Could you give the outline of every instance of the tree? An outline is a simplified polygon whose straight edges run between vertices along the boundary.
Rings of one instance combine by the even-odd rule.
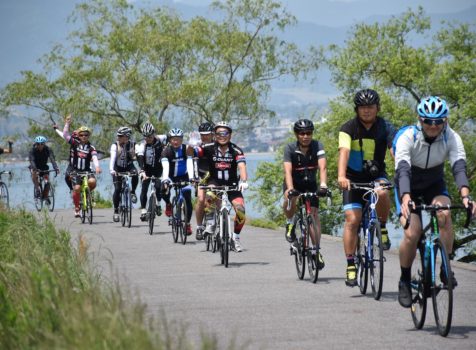
[[[437,32],[433,40],[428,40],[431,27],[430,20],[421,7],[416,12],[409,10],[399,17],[395,17],[384,23],[367,24],[362,22],[353,27],[345,46],[341,47],[334,45],[319,52],[327,52],[319,58],[330,67],[334,82],[343,94],[331,102],[329,111],[318,124],[317,137],[324,143],[328,160],[328,170],[330,182],[337,177],[337,147],[333,147],[338,137],[339,128],[344,122],[353,117],[352,98],[356,90],[366,87],[372,87],[381,94],[381,114],[392,121],[397,127],[416,123],[415,106],[419,98],[429,95],[438,95],[448,101],[451,107],[450,116],[450,126],[463,136],[467,154],[468,172],[471,188],[476,188],[476,136],[475,131],[476,99],[476,32],[473,24],[443,24],[442,29]],[[462,238],[465,233],[459,231],[455,246],[459,248],[464,241],[469,252],[463,261],[476,261],[476,252],[474,248],[474,234],[468,243]],[[453,181],[448,181],[450,192],[455,199],[459,197]],[[390,158],[387,165],[388,175],[393,176],[394,163]],[[446,179],[452,178],[450,169],[446,169]],[[462,226],[457,224],[454,229]]]
[[[184,21],[176,14],[166,8],[137,9],[125,0],[93,0],[79,5],[71,18],[80,28],[71,33],[67,46],[58,45],[42,59],[44,69],[41,73],[24,72],[20,81],[9,84],[1,92],[0,100],[4,108],[20,105],[37,108],[42,111],[45,119],[72,113],[78,122],[90,125],[101,135],[110,135],[118,126],[127,125],[138,131],[147,119],[162,125],[176,121],[177,117],[186,118],[186,125],[191,127],[202,121],[234,120],[243,123],[253,123],[273,114],[264,107],[271,80],[287,75],[298,77],[316,67],[313,57],[298,50],[295,45],[278,39],[275,32],[284,30],[296,20],[272,0],[230,0],[213,3],[212,7],[223,19],[214,21],[199,17]],[[102,137],[100,142],[107,143],[113,137]]]

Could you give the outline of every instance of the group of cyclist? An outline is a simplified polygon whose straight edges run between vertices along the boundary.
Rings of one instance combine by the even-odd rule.
[[[421,99],[417,107],[417,123],[398,132],[390,122],[379,116],[380,98],[377,92],[371,89],[357,91],[354,98],[355,117],[343,124],[339,130],[338,184],[343,193],[344,224],[343,235],[344,252],[347,264],[345,284],[351,287],[357,286],[356,251],[360,224],[365,203],[364,191],[352,188],[351,183],[389,182],[385,161],[387,150],[395,159],[395,197],[397,212],[403,225],[411,215],[411,224],[406,229],[399,249],[401,272],[398,301],[404,307],[411,307],[411,266],[415,257],[421,228],[421,213],[413,210],[418,203],[445,205],[451,204],[444,177],[444,161],[448,159],[464,206],[471,209],[473,218],[476,214],[476,207],[472,203],[466,169],[466,156],[461,137],[448,125],[449,108],[445,100],[432,96]],[[162,179],[156,182],[157,199],[166,202],[165,214],[170,217],[172,213],[169,189],[172,183],[181,182],[236,186],[237,190],[228,194],[235,211],[233,243],[234,250],[241,253],[240,234],[245,222],[245,206],[242,192],[248,188],[245,156],[241,148],[231,142],[232,128],[226,121],[213,124],[206,122],[199,126],[200,141],[184,145],[184,131],[175,127],[165,135],[157,135],[153,125],[147,121],[142,128],[143,141],[137,144],[131,140],[132,131],[128,126],[117,129],[117,141],[111,145],[109,170],[114,182],[113,204],[114,208],[113,221],[119,221],[119,199],[122,183],[120,174],[126,172],[132,175],[132,202],[137,203],[136,190],[140,179],[142,183],[140,198],[141,220],[146,221],[147,193],[151,175]],[[313,138],[314,126],[311,120],[301,119],[294,123],[295,142],[288,144],[284,150],[283,210],[286,220],[285,238],[291,244],[296,240],[293,220],[297,207],[297,197],[290,196],[291,191],[314,192],[316,196],[311,202],[311,212],[317,224],[317,232],[312,234],[312,249],[318,252],[318,269],[324,268],[325,262],[319,249],[321,234],[318,212],[319,204],[317,195],[325,195],[328,191],[326,154],[323,144]],[[90,170],[93,161],[97,175],[101,172],[95,147],[88,142],[92,131],[84,125],[70,135],[69,130],[72,119],[69,114],[62,132],[55,130],[70,146],[70,157],[65,176],[66,182],[73,193],[75,216],[79,216],[79,178],[75,173]],[[37,173],[48,170],[48,157],[58,175],[59,169],[45,137],[38,136],[30,153],[30,165],[33,183],[37,186]],[[199,188],[195,210],[197,226],[196,239],[201,240],[213,231],[213,223],[203,224],[207,205],[216,200]],[[381,227],[383,249],[388,250],[391,245],[386,225],[390,212],[390,191],[382,188],[378,193],[377,213]],[[447,251],[452,253],[453,239],[451,216],[448,211],[441,211],[438,215],[442,241]],[[190,223],[192,212],[192,185],[182,188],[188,212],[186,231],[188,235],[193,234]],[[94,174],[90,173],[88,183],[91,190],[97,185]],[[453,274],[453,287],[458,284]],[[0,148],[0,154],[9,152]],[[133,164],[137,160],[139,171]]]
[[[344,250],[347,263],[345,285],[352,287],[357,285],[356,253],[359,229],[362,217],[362,209],[365,204],[364,191],[352,188],[351,183],[389,182],[386,170],[385,157],[387,148],[395,159],[395,196],[397,213],[403,226],[411,214],[410,226],[404,231],[404,236],[399,249],[401,272],[398,300],[403,307],[410,307],[412,302],[410,281],[411,277],[411,266],[416,254],[417,245],[421,231],[421,213],[413,210],[418,203],[445,205],[451,204],[444,177],[444,163],[448,158],[464,206],[471,209],[473,218],[476,214],[476,206],[473,207],[466,170],[466,156],[461,138],[448,124],[449,108],[445,100],[432,96],[421,99],[417,107],[418,120],[416,125],[403,129],[399,134],[391,123],[378,115],[380,108],[380,98],[377,92],[371,89],[365,89],[357,92],[354,97],[355,117],[343,124],[339,132],[338,184],[343,193],[343,205],[345,220],[343,235]],[[284,153],[284,213],[287,221],[285,235],[288,242],[292,243],[295,239],[293,216],[296,210],[296,197],[288,199],[288,194],[293,190],[322,193],[327,191],[326,157],[323,145],[312,138],[314,125],[310,120],[302,119],[293,124],[296,142],[286,146]],[[376,208],[381,227],[382,237],[381,242],[383,249],[388,250],[391,245],[386,226],[390,211],[390,195],[388,190],[378,190],[378,201]],[[448,252],[452,252],[454,237],[452,231],[451,217],[448,211],[442,211],[437,214],[441,228],[441,238]],[[319,230],[318,209],[319,205],[317,195],[311,205]],[[320,231],[316,237],[311,237],[314,248],[320,244]],[[319,249],[318,268],[323,268],[325,264]],[[320,186],[317,185],[317,174],[319,170]],[[453,274],[453,287],[457,284]],[[291,199],[291,206],[287,203]]]

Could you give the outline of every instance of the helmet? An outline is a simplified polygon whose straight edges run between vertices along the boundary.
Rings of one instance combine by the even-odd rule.
[[[117,131],[116,135],[119,136],[125,136],[130,137],[132,133],[132,130],[128,127],[120,127]]]
[[[200,134],[208,134],[212,132],[214,128],[214,126],[212,123],[208,122],[201,123],[198,129]]]
[[[88,127],[83,125],[84,126],[79,127],[77,131],[78,133],[78,134],[82,132],[89,132],[87,133],[91,134],[91,131]]]
[[[301,119],[297,121],[296,121],[294,125],[294,132],[311,131],[315,130],[314,129],[314,125],[313,122],[307,119]]]
[[[38,144],[42,144],[47,142],[49,140],[45,137],[40,135],[40,136],[35,137],[34,142]]]
[[[232,129],[228,122],[224,121],[221,121],[216,124],[215,123],[214,130],[215,132],[218,128],[222,127],[223,128],[227,128],[231,133],[232,131]]]
[[[420,102],[417,107],[417,112],[420,117],[425,118],[430,118],[437,119],[444,118],[448,117],[449,112],[449,108],[447,105],[446,101],[436,96],[431,96],[423,98]]]
[[[355,107],[363,106],[378,105],[379,105],[380,101],[380,98],[378,94],[375,90],[369,89],[364,89],[359,91],[355,94],[354,101]]]
[[[184,136],[184,131],[178,128],[173,128],[168,132],[168,136],[171,137],[179,137],[183,138]]]
[[[149,122],[147,122],[143,125],[142,130],[142,135],[145,137],[153,135],[155,133],[155,129],[153,125]]]

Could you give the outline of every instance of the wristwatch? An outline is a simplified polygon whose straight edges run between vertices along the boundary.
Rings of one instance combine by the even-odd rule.
[[[462,199],[463,200],[467,198],[469,201],[473,201],[472,197],[470,195],[466,195],[461,197]]]

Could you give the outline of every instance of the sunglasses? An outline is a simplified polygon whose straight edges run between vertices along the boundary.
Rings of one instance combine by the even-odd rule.
[[[311,131],[307,131],[309,132],[299,132],[298,135],[301,136],[310,136],[314,133]]]
[[[214,135],[221,137],[226,137],[230,135],[230,132],[228,131],[219,131],[221,132],[216,132],[216,134]]]
[[[78,134],[79,137],[87,137],[90,135],[87,133],[83,133],[85,134]]]
[[[421,119],[424,124],[431,125],[440,125],[446,122],[446,118],[439,119],[421,118]]]

